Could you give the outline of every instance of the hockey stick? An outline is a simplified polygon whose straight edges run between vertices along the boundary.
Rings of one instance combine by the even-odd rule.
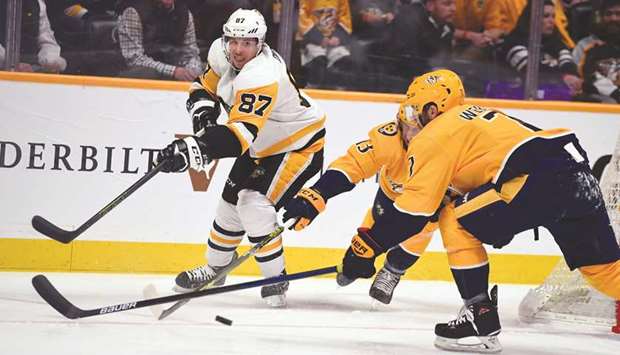
[[[279,226],[271,233],[260,242],[251,247],[249,250],[234,260],[227,266],[217,272],[214,278],[202,284],[198,287],[194,289],[194,292],[207,289],[212,285],[223,278],[234,269],[258,252],[263,247],[276,238],[281,235],[285,228],[289,228],[296,221],[290,220],[284,226]],[[190,298],[180,300],[171,306],[163,310],[157,319],[162,320],[190,301]]]
[[[285,274],[274,277],[232,285],[220,287],[194,291],[186,293],[141,300],[119,304],[111,305],[98,308],[84,310],[76,306],[66,299],[51,283],[45,275],[38,275],[32,278],[32,284],[37,292],[48,304],[65,317],[71,319],[76,319],[126,311],[165,303],[223,293],[235,291],[287,281],[291,281],[306,278],[338,272],[342,266],[331,266],[329,267],[321,268],[287,275]]]
[[[158,164],[137,181],[119,195],[90,218],[76,229],[72,231],[63,229],[52,223],[46,219],[36,214],[32,219],[32,227],[39,232],[59,242],[67,244],[76,238],[128,197],[139,188],[161,171],[164,165],[163,162]]]
[[[52,223],[43,217],[36,215],[32,218],[31,223],[33,228],[42,234],[62,243],[68,244],[118,205],[163,169],[165,162],[164,160],[149,171],[142,177],[100,210],[75,230],[71,231],[63,229]],[[211,160],[205,169],[208,173],[216,160]],[[197,136],[202,136],[204,133],[204,128],[197,133]]]

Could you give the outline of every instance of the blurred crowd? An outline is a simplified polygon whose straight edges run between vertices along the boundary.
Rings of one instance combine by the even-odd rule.
[[[527,67],[531,4],[526,0],[300,0],[295,2],[294,21],[297,28],[292,47],[291,69],[301,87],[403,93],[413,77],[438,67],[449,68],[461,74],[469,96],[518,99],[523,97],[523,86]],[[21,59],[15,70],[26,71],[189,81],[204,70],[208,48],[213,40],[220,37],[223,23],[234,10],[241,7],[260,9],[268,24],[267,44],[277,49],[277,36],[282,17],[282,0],[22,0]],[[538,97],[542,99],[620,103],[620,0],[544,0],[543,16],[537,19],[542,30]],[[6,0],[0,6],[0,65],[4,67],[6,28]]]

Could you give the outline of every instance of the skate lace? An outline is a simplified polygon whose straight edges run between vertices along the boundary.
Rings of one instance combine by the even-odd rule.
[[[374,287],[386,293],[391,293],[398,283],[400,279],[400,275],[395,274],[387,270],[383,269],[380,273],[375,281]]]
[[[187,271],[190,280],[193,282],[199,281],[202,282],[209,280],[210,280],[215,277],[216,273],[212,268],[207,265],[205,266],[201,266],[191,270]]]
[[[467,322],[473,322],[473,314],[472,310],[468,307],[463,306],[460,310],[458,314],[456,319],[453,320],[448,322],[448,326],[453,327],[454,327]]]

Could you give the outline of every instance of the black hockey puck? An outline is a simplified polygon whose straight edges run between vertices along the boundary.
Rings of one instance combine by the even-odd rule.
[[[232,324],[232,320],[229,319],[218,315],[215,318],[216,321],[226,325],[231,326]]]

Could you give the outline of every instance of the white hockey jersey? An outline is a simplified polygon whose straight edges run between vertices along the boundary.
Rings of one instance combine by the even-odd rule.
[[[324,128],[325,116],[314,101],[302,91],[297,88],[282,58],[265,43],[261,53],[244,65],[240,71],[235,70],[225,57],[223,40],[219,38],[211,45],[208,56],[208,67],[201,77],[192,84],[190,91],[199,90],[206,90],[217,95],[221,99],[228,114],[227,126],[232,130],[241,143],[242,153],[249,149],[250,155],[255,158],[261,158],[302,148],[316,141],[317,135]],[[259,131],[255,134],[247,128],[247,124],[255,126]]]

